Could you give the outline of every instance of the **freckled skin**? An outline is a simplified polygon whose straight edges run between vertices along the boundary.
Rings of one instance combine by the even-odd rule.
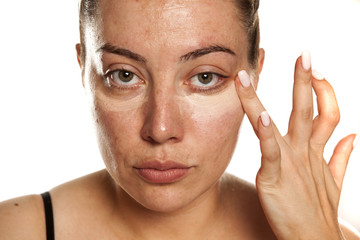
[[[218,0],[187,0],[183,1],[163,0],[100,0],[99,14],[95,22],[85,27],[86,59],[81,61],[81,44],[77,45],[78,58],[82,71],[83,82],[89,101],[98,138],[99,146],[106,169],[58,186],[50,191],[53,202],[56,240],[88,239],[144,239],[148,240],[179,239],[275,239],[262,211],[254,186],[224,172],[230,160],[236,144],[239,129],[244,113],[234,85],[234,79],[240,69],[253,70],[255,86],[257,82],[257,71],[249,68],[247,60],[247,39],[237,15],[232,1]],[[43,202],[40,195],[33,195],[0,204],[0,224],[1,233],[8,232],[8,239],[44,239],[45,227]],[[170,184],[154,184],[144,181],[133,168],[139,164],[152,160],[163,161],[173,161],[191,167],[186,176]],[[125,69],[135,74],[139,80],[136,87],[124,90],[111,84],[107,72]],[[213,72],[224,76],[211,91],[199,91],[192,80],[197,74]],[[193,50],[219,45],[230,49],[235,55],[223,52],[216,52],[186,61],[179,59]],[[98,50],[106,43],[129,50],[141,56],[146,62],[142,63],[126,57]],[[15,202],[22,208],[13,207]]]
[[[239,128],[244,115],[232,81],[240,68],[247,68],[246,53],[246,38],[231,2],[215,1],[188,1],[177,3],[169,1],[143,1],[101,1],[102,23],[94,32],[104,37],[98,41],[93,38],[86,39],[97,49],[105,42],[134,51],[147,59],[146,66],[120,56],[116,56],[106,53],[101,57],[94,55],[95,49],[89,48],[87,52],[88,60],[92,64],[84,69],[86,78],[85,84],[93,100],[94,116],[97,121],[99,144],[106,165],[109,172],[119,186],[146,208],[163,212],[172,211],[185,207],[196,198],[210,190],[222,175],[230,161],[236,142]],[[129,99],[125,100],[115,97],[103,86],[101,74],[95,69],[100,69],[104,72],[116,64],[131,65],[136,73],[144,78],[145,84],[139,92],[137,100]],[[133,167],[148,160],[174,161],[193,167],[190,174],[184,179],[176,183],[165,186],[151,185],[143,181],[134,171]],[[200,65],[209,71],[215,68],[223,70],[228,77],[225,89],[211,94],[190,93],[183,82],[189,79]],[[236,57],[226,53],[213,53],[195,60],[180,62],[179,58],[190,51],[202,47],[217,44],[228,47],[236,53]]]
[[[86,61],[81,63],[83,82],[87,92],[96,127],[100,148],[106,169],[58,186],[50,191],[53,202],[56,240],[100,239],[144,239],[148,240],[177,239],[205,239],[209,240],[228,239],[276,239],[264,215],[255,187],[224,172],[234,150],[240,125],[245,114],[236,93],[233,81],[238,71],[244,69],[253,73],[255,87],[259,72],[248,67],[246,36],[242,29],[232,1],[218,0],[186,0],[182,1],[166,0],[100,0],[100,11],[95,23],[86,27]],[[0,203],[0,227],[1,237],[7,239],[44,239],[46,230],[43,203],[40,195],[32,195]],[[134,170],[134,166],[150,160],[165,161],[169,160],[184,164],[192,168],[185,177],[171,184],[151,184],[143,180]],[[141,78],[136,87],[123,91],[110,85],[104,73],[124,68]],[[195,91],[193,82],[188,81],[201,72],[217,72],[226,78],[216,90],[204,93]],[[179,61],[180,57],[192,51],[210,45],[220,45],[231,49],[237,56],[221,52],[213,53],[188,61]],[[97,50],[106,43],[130,50],[145,58],[147,63],[140,63],[126,57],[107,53],[102,54]],[[81,54],[81,46],[77,44],[78,60]],[[260,72],[263,58],[261,56],[259,67]]]

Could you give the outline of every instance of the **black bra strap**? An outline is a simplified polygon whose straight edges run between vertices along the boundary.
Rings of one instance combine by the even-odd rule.
[[[55,239],[54,234],[54,228],[53,211],[52,204],[50,194],[49,192],[44,192],[46,193],[42,193],[41,195],[43,199],[45,212],[46,228],[46,232],[47,240],[53,240]]]

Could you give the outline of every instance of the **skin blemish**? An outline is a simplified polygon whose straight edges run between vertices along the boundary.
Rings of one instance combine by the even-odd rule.
[[[17,207],[20,205],[18,203],[14,203],[14,206]]]

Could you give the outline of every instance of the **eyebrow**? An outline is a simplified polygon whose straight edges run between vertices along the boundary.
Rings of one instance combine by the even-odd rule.
[[[230,49],[223,46],[217,45],[210,45],[212,46],[197,49],[186,54],[180,57],[180,61],[185,61],[192,60],[211,53],[218,52],[224,52],[236,56],[235,52]],[[101,46],[98,50],[99,51],[104,51],[118,55],[126,57],[145,64],[148,61],[144,57],[136,53],[124,48],[114,46],[109,43],[105,43],[105,44]]]
[[[182,61],[186,61],[195,59],[208,54],[216,52],[223,52],[228,53],[232,55],[236,56],[235,52],[230,49],[223,46],[217,45],[213,45],[208,47],[197,49],[186,54],[180,57],[181,62]]]
[[[108,43],[106,43],[97,50],[100,51],[104,51],[129,58],[142,63],[146,63],[146,59],[140,55],[131,51],[127,49],[114,46]]]

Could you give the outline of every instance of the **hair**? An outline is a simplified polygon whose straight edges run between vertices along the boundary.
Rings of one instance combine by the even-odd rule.
[[[97,0],[80,0],[79,11],[79,24],[80,38],[81,50],[81,54],[80,58],[83,63],[85,62],[86,52],[85,29],[86,31],[87,24],[96,21],[96,16],[98,13],[98,9],[99,1]]]
[[[239,12],[240,19],[244,26],[245,30],[247,34],[248,44],[248,61],[251,67],[251,68],[255,69],[257,67],[259,54],[260,32],[259,19],[258,12],[259,4],[259,0],[233,0]],[[98,10],[99,0],[80,0],[79,13],[80,42],[81,44],[81,61],[85,61],[86,46],[85,39],[85,33],[86,23],[88,23],[96,20],[96,15],[98,14]]]
[[[245,30],[247,34],[248,44],[248,61],[250,65],[253,69],[256,69],[258,65],[259,50],[260,38],[260,31],[258,11],[259,5],[259,0],[234,0],[235,4],[238,7],[240,19],[244,26]]]

